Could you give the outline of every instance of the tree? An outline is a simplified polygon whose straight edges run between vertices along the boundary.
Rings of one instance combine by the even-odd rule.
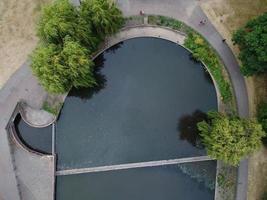
[[[239,57],[242,63],[242,67],[241,69],[244,75],[248,76],[265,72],[267,71],[267,11],[266,13],[256,18],[251,20],[243,27],[239,29],[233,34],[233,38],[234,44],[238,44],[240,51]]]
[[[63,42],[64,38],[68,35],[75,35],[75,30],[76,20],[78,17],[78,13],[74,6],[67,0],[57,0],[50,4],[49,4],[42,8],[42,12],[38,25],[37,32],[38,30],[38,35],[42,41],[56,43],[54,44],[59,44]]]
[[[123,19],[122,13],[116,6],[113,2],[112,4],[109,0],[83,0],[80,7],[80,11],[82,18],[86,19],[86,21],[91,21],[92,23],[93,28],[96,34],[101,36],[102,37],[112,34],[116,33],[122,26],[124,22],[124,17]]]
[[[93,73],[94,62],[90,59],[89,55],[89,51],[78,43],[70,40],[66,40],[65,44],[64,42],[64,47],[61,53],[62,60],[64,61],[64,65],[67,66],[67,72],[68,74],[66,78],[68,78],[71,82],[73,86],[77,88],[82,87],[92,87],[96,85],[96,82]]]
[[[198,123],[198,128],[204,144],[207,150],[209,156],[215,159],[221,160],[227,164],[234,165],[234,166],[239,164],[240,160],[260,147],[261,143],[261,139],[264,135],[261,125],[255,121],[246,119],[241,119],[237,117],[227,117],[226,115],[216,112],[208,112],[208,120]]]
[[[93,87],[97,84],[94,77],[93,68],[94,64],[90,57],[90,56],[97,48],[99,44],[104,38],[107,35],[115,33],[122,25],[124,20],[121,11],[112,3],[107,0],[86,0],[82,2],[81,6],[77,8],[71,4],[69,0],[56,0],[44,7],[38,25],[38,35],[40,39],[40,44],[32,54],[32,62],[31,66],[34,74],[36,75],[43,86],[48,92],[55,93],[63,93],[69,91],[72,86],[76,87]]]
[[[85,21],[79,14],[78,10],[67,0],[57,0],[50,4],[49,4],[42,9],[42,13],[38,25],[37,31],[40,38],[43,42],[52,43],[62,45],[63,41],[66,36],[72,37],[74,40],[78,41],[89,49],[94,50],[98,43],[96,36],[93,36],[92,29],[90,21]]]
[[[63,48],[60,48],[54,44],[40,45],[33,53],[31,57],[32,61],[31,65],[33,72],[38,78],[43,86],[48,92],[53,93],[63,93],[69,90],[73,86],[77,88],[80,87],[91,87],[96,84],[93,75],[93,68],[94,64],[89,57],[89,52],[86,48],[81,46],[78,42],[73,41],[68,38],[66,38],[64,42]]]

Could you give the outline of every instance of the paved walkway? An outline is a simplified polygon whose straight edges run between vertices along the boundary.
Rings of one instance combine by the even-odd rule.
[[[117,0],[118,4],[123,11],[125,16],[138,15],[141,9],[147,14],[152,14],[163,15],[175,18],[180,20],[192,27],[204,36],[209,42],[217,51],[221,57],[229,73],[233,86],[237,101],[238,112],[241,117],[249,117],[249,111],[248,96],[244,79],[240,72],[240,70],[237,61],[229,47],[224,43],[222,43],[222,39],[223,39],[210,22],[199,6],[197,0],[152,0]],[[243,200],[247,199],[247,192],[248,170],[248,163],[247,159],[242,161],[238,170],[238,182],[236,200]],[[203,26],[199,26],[199,20],[207,19],[207,23]]]
[[[26,122],[28,124],[33,127],[40,128],[46,127],[52,124],[56,120],[56,116],[44,110],[40,109],[35,109],[25,103],[21,103],[22,107],[22,111],[21,115],[25,123]]]

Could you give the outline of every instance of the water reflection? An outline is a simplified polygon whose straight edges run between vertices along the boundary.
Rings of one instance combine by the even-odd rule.
[[[199,110],[196,110],[195,112],[190,115],[185,115],[179,119],[178,125],[177,127],[178,131],[180,134],[180,139],[182,140],[186,140],[191,144],[196,147],[202,149],[204,148],[203,143],[202,145],[201,140],[197,126],[197,123],[207,119],[207,115],[203,112]]]
[[[214,190],[215,186],[215,182],[216,166],[216,162],[210,161],[207,162],[199,162],[187,163],[179,164],[177,165],[181,172],[187,175],[191,178],[195,180],[199,183],[202,183],[206,189]]]
[[[123,43],[124,42],[120,42],[116,44],[106,50],[105,52],[110,53],[115,53],[118,49],[122,47]]]
[[[73,88],[68,95],[69,96],[78,97],[83,100],[85,101],[89,100],[92,96],[100,91],[105,88],[107,80],[106,79],[105,74],[104,76],[101,72],[102,67],[103,68],[105,61],[103,54],[100,54],[94,61],[95,63],[94,76],[96,80],[97,84],[95,87],[91,88],[78,88],[80,89]]]
[[[40,152],[45,154],[53,152],[52,151],[52,131],[51,126],[50,126],[43,128],[37,128],[29,126],[28,124],[23,121],[20,114],[18,115],[17,115],[14,122],[16,131],[18,136],[23,143],[29,148]]]

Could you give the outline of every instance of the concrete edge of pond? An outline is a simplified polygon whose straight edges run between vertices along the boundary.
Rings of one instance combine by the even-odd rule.
[[[58,117],[42,109],[35,109],[31,107],[24,102],[21,101],[20,104],[21,107],[20,112],[21,116],[25,123],[27,123],[29,126],[37,128],[43,128],[48,126],[52,124],[56,121],[57,118]]]
[[[37,195],[42,198],[39,200],[54,199],[55,193],[55,185],[56,163],[56,154],[46,154],[35,150],[25,145],[18,135],[15,126],[14,122],[18,115],[21,115],[23,109],[21,103],[22,102],[18,102],[5,128],[6,129],[9,141],[9,145],[11,146],[13,156],[12,163],[13,161],[14,171],[15,175],[18,182],[17,185],[19,192],[20,198],[27,196],[27,191],[23,185],[28,185],[26,186],[35,189],[31,192],[35,192],[34,196]],[[24,119],[21,117],[22,121]]]
[[[53,156],[53,155],[46,153],[41,152],[29,147],[22,141],[18,135],[18,134],[15,128],[15,124],[14,122],[17,116],[20,115],[23,121],[24,121],[23,114],[24,110],[23,109],[23,104],[22,102],[18,102],[14,110],[6,127],[7,132],[10,137],[14,143],[18,146],[23,150],[29,153],[34,154],[40,156]],[[25,122],[25,123],[29,124],[26,121]]]
[[[106,39],[102,46],[101,46],[99,51],[95,54],[93,55],[92,59],[94,59],[108,49],[117,44],[124,41],[131,39],[143,37],[150,37],[163,39],[174,43],[181,46],[189,52],[192,53],[192,51],[184,46],[184,41],[186,37],[186,34],[182,32],[166,27],[151,25],[144,24],[142,25],[128,26],[123,28],[116,34]],[[220,112],[223,108],[223,104],[221,95],[217,84],[215,80],[207,66],[201,60],[201,63],[205,68],[209,74],[211,78],[216,91],[217,101],[217,107]]]

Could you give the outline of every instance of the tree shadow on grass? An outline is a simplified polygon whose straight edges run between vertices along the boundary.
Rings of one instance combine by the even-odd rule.
[[[179,133],[179,136],[181,140],[186,140],[195,147],[201,149],[205,148],[201,142],[201,138],[197,127],[197,123],[207,119],[207,115],[203,112],[199,110],[195,110],[191,115],[185,115],[180,118],[178,124],[177,129]]]

